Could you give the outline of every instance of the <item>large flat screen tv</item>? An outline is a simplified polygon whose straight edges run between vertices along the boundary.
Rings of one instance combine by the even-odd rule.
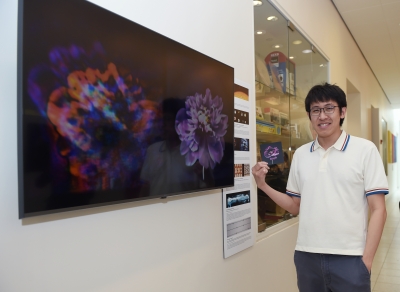
[[[89,2],[81,0],[28,0],[19,2],[19,98],[18,102],[19,132],[19,218],[64,211],[145,199],[159,198],[180,194],[232,186],[234,182],[233,118],[234,80],[233,68],[144,27]]]

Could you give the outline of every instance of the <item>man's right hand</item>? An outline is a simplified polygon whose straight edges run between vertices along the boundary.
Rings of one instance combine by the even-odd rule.
[[[259,162],[255,165],[254,165],[252,169],[252,173],[255,179],[257,185],[260,186],[263,184],[265,184],[265,177],[268,172],[269,168],[268,163],[263,161]]]

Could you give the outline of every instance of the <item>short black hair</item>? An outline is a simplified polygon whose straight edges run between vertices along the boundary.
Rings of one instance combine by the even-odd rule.
[[[338,105],[341,114],[343,107],[347,107],[346,95],[342,89],[338,86],[334,84],[330,84],[325,82],[325,83],[318,85],[313,86],[308,93],[305,100],[305,108],[309,115],[310,120],[311,119],[310,114],[310,107],[312,103],[317,102],[322,102],[335,101]],[[344,118],[340,118],[340,127],[343,124]]]

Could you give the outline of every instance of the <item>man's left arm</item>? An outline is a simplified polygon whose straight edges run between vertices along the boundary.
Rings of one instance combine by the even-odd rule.
[[[385,199],[385,194],[374,194],[367,197],[370,213],[370,217],[368,227],[365,249],[363,255],[363,260],[365,264],[369,271],[371,271],[372,263],[377,249],[381,238],[387,214],[386,210]]]

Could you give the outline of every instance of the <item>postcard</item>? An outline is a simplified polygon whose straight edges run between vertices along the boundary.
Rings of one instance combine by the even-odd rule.
[[[261,144],[260,147],[260,152],[262,160],[265,161],[269,164],[279,164],[284,162],[284,157],[283,153],[282,144],[281,142],[274,142],[276,143],[271,143]]]

